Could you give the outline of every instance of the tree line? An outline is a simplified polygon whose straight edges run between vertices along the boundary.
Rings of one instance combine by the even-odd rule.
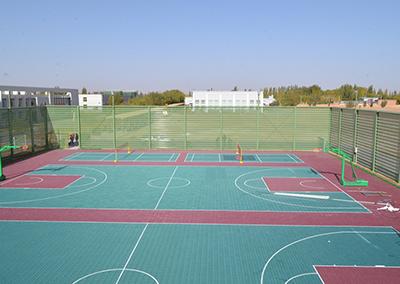
[[[311,106],[319,104],[330,104],[335,102],[344,101],[351,103],[364,97],[376,97],[382,99],[396,99],[398,104],[400,104],[400,93],[396,91],[391,91],[379,89],[375,89],[372,85],[368,87],[364,87],[355,85],[346,84],[334,89],[323,90],[319,85],[305,86],[288,86],[264,88],[264,99],[272,94],[277,101],[272,105],[283,106],[295,106],[301,104],[307,104]],[[177,89],[160,92],[151,92],[147,94],[140,93],[137,97],[129,99],[126,103],[124,100],[122,91],[114,92],[114,103],[117,105],[121,104],[138,105],[166,105],[184,102],[185,97],[185,93]],[[108,103],[112,105],[112,99],[110,96]],[[87,93],[87,89],[83,88],[82,93]],[[238,86],[232,90],[239,91]]]
[[[364,97],[376,97],[382,99],[396,99],[398,104],[400,104],[400,93],[396,91],[391,91],[379,89],[377,91],[373,86],[365,87],[354,85],[345,84],[336,89],[324,90],[318,85],[313,85],[309,87],[303,86],[301,87],[297,86],[293,86],[273,88],[264,88],[264,98],[272,94],[276,100],[275,105],[284,106],[295,106],[299,104],[307,104],[311,106],[318,104],[329,104],[341,101],[346,101],[350,103],[353,101],[359,100]]]

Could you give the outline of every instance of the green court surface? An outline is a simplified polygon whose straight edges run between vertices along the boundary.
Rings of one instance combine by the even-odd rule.
[[[276,195],[268,191],[263,179],[264,177],[299,178],[325,178],[310,167],[230,167],[172,166],[76,165],[49,165],[30,173],[30,175],[80,175],[79,179],[64,189],[48,189],[6,188],[7,184],[3,184],[0,193],[0,207],[45,207],[68,208],[109,208],[132,209],[153,209],[157,203],[158,209],[192,209],[215,210],[249,210],[327,212],[368,212],[368,210],[345,193],[339,190],[330,192],[312,192],[313,195],[319,194],[330,198],[325,200],[304,197],[282,196]]]
[[[161,283],[166,284],[191,283],[195,284],[212,283],[229,283],[233,284],[252,283],[289,283],[305,284],[322,283],[314,269],[313,265],[324,265],[373,266],[377,265],[396,266],[400,265],[400,249],[398,233],[387,227],[374,228],[366,227],[304,227],[223,225],[140,224],[82,223],[15,222],[0,222],[0,230],[8,234],[0,233],[0,283],[141,283],[148,284]]]
[[[302,163],[303,161],[294,154],[243,154],[243,162],[269,163]],[[188,153],[185,160],[187,162],[239,162],[239,156],[235,154],[221,153]]]
[[[147,162],[175,162],[179,156],[179,153],[158,153],[136,152],[129,153],[127,152],[78,152],[80,153],[75,153],[66,157],[62,160],[69,161],[112,161],[116,160],[120,162],[146,161]]]

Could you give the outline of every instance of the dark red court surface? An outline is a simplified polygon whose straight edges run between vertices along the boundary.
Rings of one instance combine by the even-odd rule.
[[[333,184],[322,178],[276,178],[264,177],[264,182],[268,187],[269,191],[286,191],[291,192],[289,191],[310,192],[328,192],[339,191]]]
[[[315,267],[321,278],[325,284],[340,284],[344,283],[359,284],[396,284],[400,283],[400,267],[367,267],[325,266],[317,266]]]
[[[22,175],[11,179],[9,179],[0,183],[0,188],[20,188],[43,189],[51,189],[49,188],[58,189],[62,189],[66,187],[74,182],[80,178],[81,176],[70,175],[66,176],[46,175]]]

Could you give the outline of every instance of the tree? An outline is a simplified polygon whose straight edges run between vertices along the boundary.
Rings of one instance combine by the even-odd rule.
[[[235,86],[232,91],[238,91],[238,87],[236,86]]]
[[[116,105],[120,105],[124,103],[123,93],[122,91],[118,91],[113,93],[113,96],[110,96],[109,96],[108,100],[108,104],[111,105],[113,104],[113,97],[114,97],[114,104]]]
[[[88,93],[86,88],[84,87],[83,86],[81,93],[83,94],[87,94]]]

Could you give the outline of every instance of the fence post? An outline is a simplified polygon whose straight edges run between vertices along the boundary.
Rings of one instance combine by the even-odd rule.
[[[223,110],[220,106],[220,150],[223,150]]]
[[[34,153],[35,151],[34,131],[33,122],[32,115],[33,117],[33,109],[30,107],[29,109],[28,107],[29,119],[30,134],[31,138],[31,152]]]
[[[378,128],[379,112],[376,112],[375,116],[374,127],[373,145],[373,149],[372,164],[372,169],[373,173],[375,171],[376,157],[377,138]]]
[[[293,151],[296,150],[296,136],[297,120],[297,108],[298,107],[294,106],[294,115],[293,132],[293,142],[292,149]]]
[[[78,104],[77,108],[77,112],[78,128],[79,144],[80,148],[83,148],[82,140],[81,129],[81,120],[80,107]]]
[[[184,106],[184,133],[185,137],[184,142],[184,149],[187,150],[187,106]]]
[[[260,132],[259,127],[259,118],[260,106],[257,106],[256,111],[256,149],[259,150],[259,137],[260,133],[258,132]]]
[[[9,127],[8,131],[9,137],[9,145],[13,145],[13,113],[11,108],[8,108],[8,121]],[[10,157],[13,158],[14,154],[14,152],[12,148],[10,151]]]
[[[397,157],[398,161],[398,173],[397,182],[400,183],[400,157]],[[398,139],[398,153],[400,153],[400,130],[399,128]]]
[[[152,147],[152,134],[151,119],[151,107],[148,107],[148,116],[149,132],[149,139],[148,148],[151,149]]]
[[[114,147],[115,151],[117,149],[116,132],[116,125],[115,108],[115,99],[113,94],[112,99],[112,109],[113,125],[113,139]]]
[[[44,121],[45,137],[45,149],[47,150],[49,149],[49,145],[48,128],[48,117],[47,108],[45,107],[39,107],[42,109],[42,113],[44,117]]]
[[[338,149],[341,150],[341,141],[342,125],[342,117],[343,109],[341,108],[339,112],[339,124],[338,139]]]
[[[358,120],[358,110],[356,109],[354,113],[354,118],[353,135],[353,152],[357,146],[357,138],[358,126],[357,128]],[[353,156],[353,160],[356,164],[357,162],[357,154],[354,154]]]

